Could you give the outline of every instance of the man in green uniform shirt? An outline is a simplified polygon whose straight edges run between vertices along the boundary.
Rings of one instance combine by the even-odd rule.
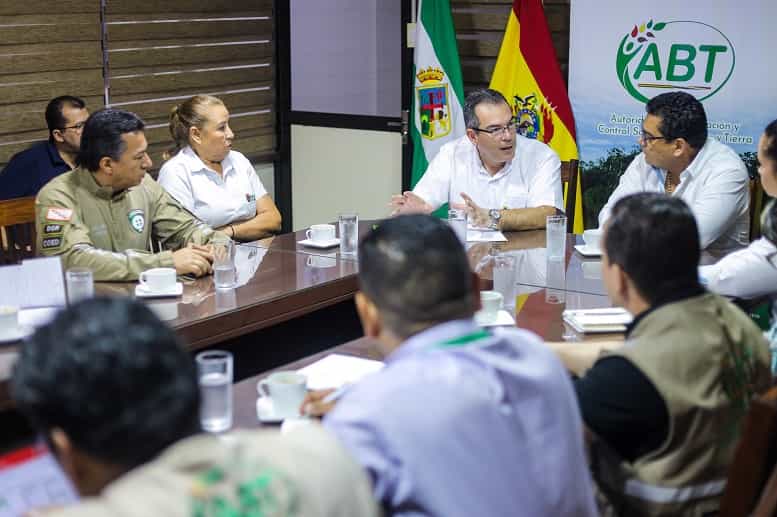
[[[87,121],[83,131],[80,151],[77,157],[77,168],[52,180],[39,193],[36,200],[37,249],[40,255],[61,255],[64,267],[82,266],[92,269],[95,281],[135,281],[143,270],[156,267],[174,267],[178,274],[204,275],[212,272],[212,255],[206,245],[217,232],[195,218],[167,194],[146,172],[152,165],[144,132],[144,122],[136,115],[122,110],[104,109],[93,114]],[[152,243],[159,243],[164,252],[152,253]]]

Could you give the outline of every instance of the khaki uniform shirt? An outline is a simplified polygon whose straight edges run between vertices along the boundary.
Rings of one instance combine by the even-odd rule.
[[[205,244],[217,233],[186,211],[147,174],[139,185],[114,194],[112,188],[100,186],[89,171],[79,168],[53,179],[39,192],[36,201],[37,251],[44,256],[60,255],[65,268],[79,266],[90,268],[96,281],[136,281],[140,272],[153,267],[173,267],[172,251],[183,247],[190,243]],[[152,243],[158,243],[163,252],[152,253]]]
[[[157,459],[126,474],[109,485],[98,497],[88,498],[77,504],[48,514],[52,517],[150,517],[154,516],[177,517],[255,516],[272,517],[377,517],[379,512],[364,472],[332,437],[316,424],[284,434],[273,431],[239,431],[222,437],[202,435],[183,440],[164,451]]]

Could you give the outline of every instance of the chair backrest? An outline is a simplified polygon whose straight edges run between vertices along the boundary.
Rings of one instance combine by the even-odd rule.
[[[749,188],[750,202],[749,206],[750,226],[750,241],[753,241],[761,237],[761,213],[763,208],[764,194],[763,188],[759,177],[749,179]]]
[[[562,188],[566,185],[565,210],[568,222],[567,232],[572,233],[574,228],[575,210],[579,169],[579,164],[578,160],[569,160],[571,161],[561,162],[561,174]]]
[[[27,197],[0,201],[0,265],[14,264],[35,256],[35,245],[36,241],[34,197]]]
[[[777,387],[773,387],[763,396],[752,401],[750,408],[743,425],[741,436],[728,472],[726,488],[722,496],[719,517],[740,517],[750,515],[758,502],[766,484],[777,462]]]

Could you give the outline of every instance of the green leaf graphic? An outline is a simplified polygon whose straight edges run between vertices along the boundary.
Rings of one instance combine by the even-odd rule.
[[[656,31],[659,31],[663,29],[666,25],[666,23],[662,22],[658,22],[660,23],[656,23],[653,29]]]

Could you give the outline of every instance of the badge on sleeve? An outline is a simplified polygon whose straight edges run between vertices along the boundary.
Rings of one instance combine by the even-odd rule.
[[[68,208],[56,207],[49,207],[46,213],[46,219],[49,221],[60,221],[67,222],[71,220],[73,212],[73,210]]]
[[[133,209],[128,214],[128,219],[132,228],[138,233],[142,233],[145,227],[145,220],[144,211],[141,209]]]
[[[256,199],[256,198],[255,194],[252,194],[246,193],[246,199],[248,203],[254,202]]]

